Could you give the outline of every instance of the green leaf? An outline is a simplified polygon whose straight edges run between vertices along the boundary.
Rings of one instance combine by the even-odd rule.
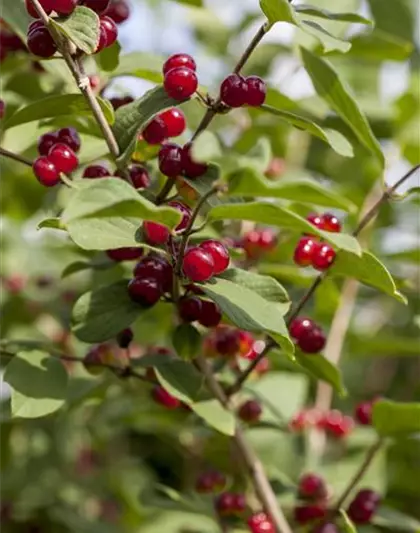
[[[221,405],[219,401],[214,399],[194,403],[190,405],[191,409],[211,427],[212,427],[221,433],[232,437],[235,433],[236,422],[233,414]]]
[[[325,382],[331,385],[340,395],[344,396],[346,393],[346,389],[343,382],[340,370],[332,363],[323,356],[319,354],[315,355],[305,354],[299,351],[295,352],[296,362],[311,375],[317,379]]]
[[[304,65],[314,85],[315,90],[322,98],[326,100],[335,112],[347,123],[361,143],[377,156],[382,165],[384,165],[384,157],[379,143],[375,137],[367,120],[360,108],[331,65],[325,60],[315,55],[305,48],[300,48]]]
[[[135,148],[136,138],[138,134],[157,113],[171,107],[179,105],[180,101],[170,98],[162,86],[159,86],[149,91],[141,98],[130,104],[124,106],[117,110],[115,123],[113,129],[117,141],[120,149],[120,162],[127,162]]]
[[[356,207],[352,202],[345,197],[333,191],[330,187],[322,186],[313,180],[304,178],[283,179],[279,181],[270,180],[266,178],[261,174],[251,169],[243,169],[232,173],[227,178],[229,182],[229,194],[234,196],[251,197],[258,197],[281,198],[305,204],[314,204],[325,207],[341,209],[347,211],[354,211]]]
[[[16,111],[5,124],[5,129],[11,128],[23,124],[51,117],[56,117],[70,115],[78,116],[82,115],[91,116],[91,110],[82,94],[67,94],[65,95],[53,96],[38,100]],[[114,120],[114,114],[113,109],[109,102],[98,97],[96,98],[108,122],[112,124]]]
[[[301,23],[300,28],[317,39],[323,44],[323,53],[329,53],[334,51],[338,51],[342,53],[348,52],[351,48],[351,43],[333,35],[324,28],[314,21],[310,20],[306,20],[300,17]]]
[[[420,432],[420,403],[399,403],[387,400],[381,400],[374,403],[373,412],[373,425],[379,434],[383,436],[392,436],[397,437]]]
[[[183,4],[187,6],[199,7],[203,7],[203,0],[172,0],[178,3]]]
[[[412,516],[409,516],[397,510],[381,505],[375,514],[372,520],[372,524],[391,531],[398,531],[410,533],[420,533],[420,521]],[[409,468],[409,463],[406,464]]]
[[[290,339],[286,325],[280,311],[279,304],[269,301],[256,292],[226,279],[216,278],[211,282],[201,286],[202,290],[213,300],[217,303],[222,310],[236,326],[245,330],[269,334],[277,342],[278,342],[289,356],[293,356],[294,346]]]
[[[344,510],[340,510],[342,527],[344,528],[343,532],[348,533],[357,533],[356,527],[350,519],[347,514]]]
[[[164,57],[153,54],[140,52],[134,52],[120,56],[118,67],[110,73],[110,77],[132,76],[144,79],[156,83],[162,83],[163,78],[161,66],[164,62]]]
[[[295,232],[309,233],[318,235],[335,246],[340,250],[344,250],[357,255],[361,255],[361,249],[357,239],[349,235],[320,231],[307,221],[292,211],[278,204],[269,202],[248,202],[250,203],[224,204],[213,207],[209,213],[209,220],[247,220],[275,226],[287,228]]]
[[[405,61],[413,54],[413,44],[409,41],[377,29],[372,32],[355,35],[351,40],[352,47],[349,53],[351,56],[360,57],[367,60],[382,61]]]
[[[175,359],[167,358],[162,363],[154,367],[158,379],[161,385],[172,395],[185,403],[190,404],[198,399],[203,387],[203,377],[196,369],[192,363]]]
[[[266,111],[277,116],[286,122],[297,128],[305,131],[319,138],[331,146],[331,148],[339,154],[345,157],[354,157],[353,148],[349,141],[338,131],[326,128],[322,128],[314,121],[305,117],[286,111],[280,110],[268,105],[262,105],[261,108]]]
[[[356,13],[343,12],[341,13],[334,13],[330,11],[325,9],[321,9],[314,6],[301,4],[303,5],[296,5],[294,10],[298,13],[324,19],[343,22],[348,22],[371,25],[374,22]]]
[[[82,6],[78,6],[71,15],[63,19],[56,20],[52,17],[49,22],[59,31],[69,39],[81,50],[87,54],[94,54],[97,48],[99,40],[99,17],[93,10]]]
[[[13,416],[25,418],[36,418],[48,415],[61,408],[64,404],[67,392],[68,375],[61,361],[51,357],[45,352],[35,350],[33,351],[23,351],[16,354],[6,368],[4,380],[13,388],[11,402]]]
[[[365,284],[373,287],[395,298],[402,303],[407,304],[406,298],[397,290],[396,285],[391,275],[384,265],[370,252],[363,251],[361,258],[345,251],[343,251],[338,254],[335,262],[329,271],[331,275],[350,277],[354,278]]]
[[[172,336],[172,343],[178,355],[184,359],[191,359],[198,355],[201,345],[202,340],[200,334],[196,328],[190,324],[180,324],[175,330]]]
[[[14,32],[25,42],[27,38],[27,30],[28,26],[32,19],[30,18],[26,9],[24,1],[8,1],[6,2],[2,2],[1,7],[1,17]]]
[[[72,316],[72,321],[73,325],[72,330],[76,336],[82,341],[90,343],[101,342],[114,338],[119,332],[128,327],[139,317],[144,310],[141,306],[130,299],[127,288],[128,280],[122,280],[114,284],[102,287],[94,291],[83,294],[77,301],[74,306]]]
[[[290,4],[288,0],[260,0],[260,6],[263,12],[266,16],[271,25],[277,22],[288,22],[295,25],[299,26],[299,21],[293,8]]]
[[[41,229],[46,228],[53,229],[66,230],[66,228],[59,218],[47,218],[38,223],[37,229]]]
[[[99,53],[95,55],[95,59],[99,68],[103,71],[113,73],[118,69],[120,58],[121,46],[117,40],[113,45],[104,49]]]

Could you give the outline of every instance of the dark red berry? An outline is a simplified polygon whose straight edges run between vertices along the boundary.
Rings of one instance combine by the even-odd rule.
[[[72,127],[66,127],[58,130],[57,134],[59,142],[68,145],[73,151],[77,153],[80,149],[81,145],[81,141],[78,133],[76,129]]]
[[[191,97],[197,89],[198,85],[198,80],[194,71],[184,67],[179,67],[168,71],[165,75],[164,82],[164,88],[169,97],[179,101],[185,100]]]
[[[28,48],[31,53],[40,57],[47,58],[53,56],[57,50],[56,45],[47,28],[43,27],[33,31],[28,35],[27,44]]]
[[[126,96],[124,97],[115,97],[110,99],[110,101],[114,109],[115,110],[116,110],[121,107],[133,102],[135,100],[130,96]]]
[[[171,177],[175,177],[182,173],[182,149],[179,145],[172,143],[167,144],[163,145],[159,152],[158,156],[159,162],[159,168],[162,173],[166,176]]]
[[[108,7],[110,2],[110,0],[82,0],[82,4],[99,14],[103,13]]]
[[[202,300],[202,305],[201,314],[199,318],[199,323],[204,326],[209,328],[216,327],[221,322],[222,314],[219,308],[215,303],[210,301]]]
[[[305,524],[314,520],[321,519],[325,517],[327,513],[325,506],[321,504],[307,504],[309,505],[297,506],[294,510],[294,517],[296,522],[300,524]]]
[[[25,0],[26,6],[26,8],[30,16],[31,16],[38,19],[39,15],[34,6],[31,0]],[[53,0],[40,0],[40,3],[44,10],[48,15],[52,12],[53,8]]]
[[[146,242],[151,245],[160,245],[164,244],[168,241],[170,233],[169,229],[165,226],[154,222],[148,221],[143,222],[143,231]]]
[[[128,285],[128,290],[130,298],[134,301],[146,307],[152,306],[157,303],[162,295],[162,290],[161,286],[155,279],[147,278],[135,278],[130,281]]]
[[[192,143],[187,143],[182,150],[182,165],[184,174],[188,177],[192,179],[198,178],[207,172],[208,166],[206,163],[198,162],[193,159],[192,154]]]
[[[186,322],[193,322],[199,319],[201,315],[202,311],[202,301],[196,296],[181,298],[178,304],[178,311],[180,318]]]
[[[113,0],[104,14],[105,14],[115,21],[115,23],[120,24],[124,22],[129,18],[130,14],[130,8],[126,0]]]
[[[69,15],[73,12],[76,7],[78,3],[78,0],[54,0],[53,5],[54,11],[55,11],[60,15]]]
[[[221,86],[220,97],[223,102],[230,107],[235,108],[241,107],[247,103],[248,89],[247,84],[244,78],[237,74],[231,74],[223,81]]]
[[[223,272],[228,268],[230,259],[229,253],[227,249],[220,241],[212,240],[208,240],[201,243],[199,247],[208,252],[212,256],[214,264],[214,274],[219,274]]]
[[[112,45],[116,41],[118,37],[118,29],[113,19],[108,16],[104,15],[100,17],[100,24],[99,31],[100,29],[99,41],[97,49],[97,52]]]
[[[195,247],[187,251],[183,259],[183,271],[186,276],[194,282],[203,282],[211,278],[214,272],[214,262],[212,256],[207,252],[197,247]]]
[[[220,472],[216,471],[208,471],[201,474],[197,479],[195,487],[197,492],[202,493],[210,493],[219,491],[223,489],[226,484],[226,479],[224,475]]]
[[[132,247],[125,247],[111,250],[109,250],[106,252],[109,258],[117,262],[135,260],[141,258],[144,252],[142,248]]]
[[[275,527],[271,519],[267,514],[263,512],[258,513],[253,515],[249,518],[247,522],[251,533],[276,533]]]
[[[54,145],[58,142],[58,136],[56,132],[48,132],[50,133],[43,134],[38,140],[38,151],[40,155],[48,155],[49,152],[53,145]]]
[[[289,330],[292,337],[297,341],[303,333],[303,332],[307,330],[311,330],[315,327],[315,323],[311,319],[304,317],[298,317],[293,320],[290,326]]]
[[[266,96],[267,88],[265,83],[260,77],[254,76],[248,76],[245,80],[247,86],[246,99],[246,104],[250,106],[256,107],[260,106],[264,103]]]
[[[191,218],[192,213],[190,208],[184,204],[178,201],[170,201],[172,202],[168,202],[168,206],[175,208],[178,211],[182,214],[182,218],[180,223],[176,226],[175,230],[178,231],[184,230],[188,225]]]
[[[156,280],[162,287],[164,292],[170,292],[172,287],[173,268],[165,258],[158,256],[149,255],[141,260],[136,266],[133,273],[136,278],[147,278]]]
[[[127,328],[123,330],[117,335],[117,342],[119,347],[125,349],[123,348],[128,348],[132,341],[134,337],[134,334],[131,328]]]
[[[27,31],[27,35],[36,30],[41,28],[45,28],[45,24],[44,23],[41,19],[37,18],[37,19],[31,22],[28,27]]]
[[[102,366],[104,362],[103,359],[104,351],[103,346],[99,345],[91,348],[83,358],[83,364],[85,368],[89,373],[94,375],[96,374],[100,374],[103,370]]]
[[[79,163],[78,159],[76,155],[70,147],[65,144],[61,143],[56,143],[50,150],[48,157],[51,162],[55,165],[58,171],[68,174],[75,170]]]
[[[371,402],[363,402],[357,405],[355,411],[354,415],[357,422],[362,425],[371,425],[372,421],[372,415],[374,402],[370,401]]]
[[[136,165],[131,167],[129,172],[130,174],[130,178],[134,188],[139,189],[146,188],[150,186],[150,177],[148,171],[144,166]]]
[[[338,218],[334,215],[330,213],[326,213],[321,216],[322,225],[321,229],[325,230],[323,231],[335,232],[337,233],[341,231],[342,228],[341,223]]]
[[[159,115],[159,118],[165,123],[168,137],[176,137],[182,134],[186,127],[186,119],[184,114],[181,109],[175,108],[171,108],[164,112]]]
[[[295,249],[294,254],[294,261],[297,265],[305,267],[312,264],[312,259],[316,245],[316,241],[311,237],[307,236],[301,238],[298,243]]]
[[[246,507],[246,501],[245,497],[241,494],[229,493],[231,492],[226,492],[219,495],[215,502],[215,506],[218,513],[223,516],[230,516],[240,514],[245,511]]]
[[[82,177],[85,178],[92,179],[106,177],[110,176],[110,174],[109,170],[105,167],[101,165],[91,165],[87,167],[86,167],[83,173]]]
[[[179,53],[180,54],[175,54],[169,57],[166,61],[163,66],[163,74],[165,75],[171,70],[180,67],[185,67],[193,71],[197,70],[196,69],[196,64],[194,60],[191,56],[187,54]]]
[[[356,524],[366,524],[370,522],[374,515],[380,502],[380,496],[373,491],[368,490],[364,490],[359,492],[351,503],[347,511],[349,518]]]
[[[181,406],[181,401],[174,397],[162,387],[156,384],[152,391],[152,396],[155,401],[168,409],[175,409]]]
[[[153,119],[145,128],[142,133],[143,139],[149,144],[154,145],[161,144],[168,136],[168,132],[166,124],[164,120],[159,116]]]
[[[321,216],[316,213],[310,213],[305,219],[317,228],[322,230],[323,228],[323,221]]]
[[[40,183],[45,186],[50,187],[57,185],[60,181],[60,174],[55,165],[51,162],[49,158],[45,156],[41,156],[34,161],[33,166],[33,170],[35,175]]]
[[[325,347],[326,339],[322,329],[316,326],[311,329],[309,328],[304,329],[297,340],[297,344],[302,351],[309,354],[313,354],[318,353]]]
[[[325,271],[331,266],[335,259],[336,253],[332,247],[328,244],[324,243],[317,243],[314,248],[312,259],[312,266],[316,269],[320,271]]]
[[[240,336],[238,330],[232,328],[224,327],[216,329],[215,333],[214,346],[217,353],[221,355],[230,357],[235,355],[239,352],[240,346]]]
[[[299,498],[303,499],[314,500],[322,500],[326,498],[328,493],[326,484],[324,480],[319,476],[315,474],[309,473],[302,476],[299,481],[298,488],[298,494]]]
[[[248,400],[241,405],[238,410],[238,415],[240,419],[246,422],[250,423],[257,422],[260,418],[262,413],[262,409],[260,403],[255,400]]]
[[[0,99],[0,118],[1,120],[4,116],[5,112],[5,104],[4,100]]]
[[[340,531],[337,526],[333,523],[329,522],[325,523],[322,523],[317,525],[312,529],[311,529],[309,533],[340,533]]]

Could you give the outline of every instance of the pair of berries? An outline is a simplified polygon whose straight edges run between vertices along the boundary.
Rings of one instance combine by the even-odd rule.
[[[188,143],[183,147],[175,143],[166,143],[161,148],[158,155],[159,168],[162,174],[168,177],[175,178],[180,175],[184,175],[192,179],[194,179],[199,177],[206,173],[208,166],[206,163],[198,162],[193,159],[192,152],[192,144]]]
[[[44,24],[42,20],[38,19],[30,23],[27,32],[27,46],[30,52],[35,55],[44,58],[48,58],[53,56],[57,50],[55,42],[46,26]]]
[[[324,413],[316,409],[307,409],[299,412],[293,417],[289,424],[290,430],[294,432],[301,432],[307,429],[316,428],[325,431],[331,436],[335,438],[342,438],[348,435],[354,427],[354,423],[353,419],[337,410],[332,410],[328,412]]]
[[[260,78],[256,76],[245,77],[235,73],[230,75],[222,82],[220,92],[220,100],[229,107],[238,108],[246,105],[254,107],[261,106],[265,101],[267,89],[265,82]]]
[[[141,189],[149,187],[151,182],[149,173],[146,168],[140,165],[132,165],[129,170],[129,176],[131,184],[137,189]],[[82,177],[86,179],[93,179],[107,177],[111,176],[111,173],[108,168],[102,165],[97,164],[93,165],[86,167],[83,173]],[[122,177],[121,173],[117,170],[113,175],[120,177]]]
[[[347,513],[350,519],[356,524],[366,524],[370,523],[381,501],[380,495],[369,489],[363,489],[358,492],[350,504],[347,510]]]
[[[151,245],[164,245],[169,241],[170,235],[170,230],[165,226],[161,224],[150,221],[145,221],[143,225],[143,234],[147,243]],[[179,211],[182,215],[182,219],[176,227],[174,231],[178,232],[184,230],[188,225],[191,218],[191,209],[183,203],[176,201],[170,201],[167,205]]]
[[[167,409],[171,410],[179,408],[181,405],[181,401],[173,396],[168,392],[160,385],[156,385],[152,390],[151,394],[154,401]]]
[[[176,137],[180,135],[185,131],[186,125],[186,119],[184,114],[180,109],[173,107],[161,113],[152,119],[143,131],[142,134],[143,139],[149,144],[154,145],[160,144],[167,139],[171,137]]]
[[[328,496],[328,489],[325,480],[321,477],[312,473],[308,473],[301,476],[299,480],[298,487],[298,498],[302,500],[311,501],[325,501]]]
[[[252,533],[276,533],[276,529],[271,519],[265,512],[260,512],[255,514],[248,518],[247,523],[251,532]]]
[[[254,353],[253,349],[257,342],[249,332],[237,329],[233,327],[225,326],[220,326],[212,331],[206,338],[204,347],[206,356],[212,357],[210,356],[221,355],[227,357],[232,357],[239,355],[248,359],[252,359],[258,356],[258,353]]]
[[[228,492],[224,492],[217,497],[215,501],[215,506],[216,510],[220,516],[228,517],[241,515],[245,512],[246,508],[246,499],[243,494]]]
[[[149,307],[157,303],[165,292],[171,292],[172,287],[173,271],[171,264],[165,258],[155,255],[148,255],[139,261],[133,271],[134,277],[128,284],[128,292],[131,299],[145,307]]]
[[[208,280],[213,276],[223,272],[229,267],[230,258],[228,250],[221,242],[214,240],[208,240],[203,242],[197,247],[190,248],[185,254],[183,258],[182,268],[185,276],[194,282],[203,282]]]
[[[198,493],[207,494],[221,491],[226,485],[227,480],[225,476],[221,472],[214,470],[210,470],[202,473],[196,480],[195,489]]]
[[[248,400],[240,405],[237,411],[238,417],[243,421],[249,423],[253,423],[258,422],[262,414],[262,409],[261,405],[258,401],[254,400]]]
[[[178,304],[178,312],[181,319],[186,322],[192,322],[197,321],[202,325],[209,328],[215,327],[221,322],[222,314],[219,308],[214,302],[200,299],[196,296],[188,296],[181,299]]]
[[[266,253],[274,249],[277,243],[277,238],[273,231],[269,229],[265,229],[261,230],[253,230],[245,234],[242,239],[241,245],[245,252],[248,259],[257,259]]]
[[[179,101],[187,100],[189,98],[196,92],[198,85],[198,79],[196,73],[196,64],[193,58],[187,54],[181,53],[170,56],[163,65],[164,84],[164,89],[169,97]]]
[[[291,322],[290,329],[290,334],[296,343],[303,352],[310,354],[319,353],[324,347],[326,342],[326,338],[322,330],[315,322],[308,318],[304,317],[298,317]]]

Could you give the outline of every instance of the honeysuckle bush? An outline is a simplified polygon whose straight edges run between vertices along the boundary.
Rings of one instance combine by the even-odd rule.
[[[162,42],[160,50],[126,53],[114,36],[130,13],[125,1],[31,2],[31,20],[23,0],[5,0],[2,5],[1,54],[2,331],[0,345],[4,384],[1,407],[1,525],[4,532],[279,532],[420,532],[420,461],[418,171],[420,155],[418,46],[415,31],[418,6],[408,0],[343,0],[337,4],[319,0],[310,5],[282,0],[260,0],[245,14],[239,5],[235,22],[225,25],[211,2],[179,0],[195,41],[196,57],[167,57],[185,52]],[[136,98],[118,81],[123,75],[152,82],[153,88]],[[221,75],[206,74],[210,87],[202,86],[200,57],[221,64]],[[305,73],[314,93],[308,97],[294,97],[291,87]],[[278,44],[269,38],[289,26],[295,30],[290,44]],[[383,97],[383,87],[396,85],[395,95]],[[276,69],[284,62],[291,71],[281,78]],[[157,10],[174,4],[170,1],[157,3]]]

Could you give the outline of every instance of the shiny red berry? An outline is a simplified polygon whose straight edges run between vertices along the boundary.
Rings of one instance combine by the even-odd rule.
[[[328,244],[324,243],[317,243],[314,248],[312,259],[312,266],[316,269],[320,271],[324,271],[328,269],[333,263],[336,257],[336,253],[332,247]]]
[[[25,0],[26,8],[29,15],[35,18],[36,18],[40,17],[34,6],[31,0]],[[40,3],[45,12],[49,15],[53,10],[53,0],[40,0]]]
[[[104,14],[108,16],[115,21],[116,24],[120,24],[124,22],[129,18],[130,14],[130,8],[128,2],[125,0],[113,0]]]
[[[247,522],[251,533],[276,533],[275,527],[271,519],[267,514],[263,512],[258,513],[253,515],[249,518]]]
[[[170,230],[165,226],[154,222],[148,221],[143,222],[143,231],[146,242],[151,245],[160,245],[164,244],[168,241],[170,234]]]
[[[196,64],[194,60],[190,55],[182,53],[178,53],[180,54],[175,54],[169,57],[166,61],[163,66],[163,74],[166,75],[170,70],[181,67],[185,67],[193,71],[196,71]]]
[[[209,328],[216,327],[220,322],[222,318],[222,314],[219,308],[215,303],[210,301],[202,300],[202,305],[201,314],[199,318],[199,323],[204,326]]]
[[[87,167],[86,167],[84,171],[82,176],[83,178],[92,179],[106,177],[110,176],[110,171],[105,167],[101,165],[91,165]]]
[[[82,0],[82,4],[96,12],[96,13],[101,14],[108,8],[110,1],[111,0]]]
[[[78,0],[54,0],[53,5],[54,11],[58,13],[56,14],[63,15],[69,15],[73,12],[76,7],[78,3]]]
[[[229,253],[227,249],[220,241],[212,240],[208,240],[203,242],[199,245],[200,248],[208,252],[212,256],[214,264],[214,274],[219,274],[223,272],[227,269],[229,265],[230,259]]]
[[[334,215],[330,213],[325,213],[321,216],[322,226],[321,230],[322,229],[326,231],[333,232],[337,233],[341,231],[342,228],[341,223],[338,218]]]
[[[256,107],[260,106],[264,103],[266,96],[267,88],[265,83],[260,77],[256,76],[248,76],[245,80],[247,86],[246,97],[246,104],[250,106]]]
[[[55,165],[58,171],[68,174],[74,171],[78,166],[79,162],[78,158],[71,148],[65,144],[61,143],[56,143],[50,150],[48,156],[49,160]]]
[[[311,330],[315,327],[315,323],[311,319],[304,317],[298,317],[293,320],[289,328],[290,334],[297,341],[303,333],[303,332],[307,330]]]
[[[326,484],[324,480],[319,476],[315,474],[309,473],[305,474],[300,478],[298,486],[298,494],[299,498],[303,499],[312,500],[322,500],[326,498],[328,493]]]
[[[211,493],[222,490],[226,484],[226,477],[220,472],[210,470],[212,471],[203,472],[198,478],[196,482],[195,487],[196,491],[200,493]]]
[[[238,414],[239,418],[245,422],[251,423],[256,422],[260,419],[262,412],[262,408],[259,402],[255,400],[248,400],[241,405],[238,410]]]
[[[321,230],[323,229],[323,221],[321,216],[316,213],[310,213],[306,218],[306,220],[312,224],[312,225]]]
[[[208,169],[208,165],[205,163],[195,161],[192,156],[192,143],[187,143],[182,150],[182,161],[183,171],[185,175],[191,179],[194,179],[199,177],[206,173]]]
[[[174,397],[162,387],[156,384],[152,391],[152,396],[155,401],[163,406],[168,409],[175,409],[181,406],[181,401]]]
[[[109,47],[117,40],[118,36],[118,29],[113,19],[108,16],[104,15],[100,17],[100,24],[99,31],[100,29],[99,42],[97,48],[97,52],[98,52],[105,48]]]
[[[302,237],[299,241],[295,249],[294,254],[294,261],[297,265],[305,267],[312,264],[312,259],[316,245],[316,241],[311,237]]]
[[[117,335],[117,343],[119,347],[124,349],[129,347],[129,346],[133,340],[134,336],[134,334],[131,328],[127,328],[123,330]]]
[[[248,87],[246,82],[244,78],[237,74],[230,74],[222,83],[220,93],[220,97],[223,102],[230,107],[235,108],[241,107],[247,103],[248,91]]]
[[[33,31],[28,35],[27,41],[27,45],[30,52],[35,55],[44,58],[48,58],[54,55],[57,50],[56,45],[48,30],[44,27],[45,28],[40,28]]]
[[[136,266],[133,273],[136,278],[147,278],[156,280],[161,285],[164,292],[170,292],[172,288],[173,269],[170,263],[164,258],[157,255],[149,255],[141,260]]]
[[[191,218],[192,213],[190,208],[184,204],[178,201],[172,201],[167,203],[167,205],[174,208],[182,214],[182,218],[178,225],[176,226],[175,230],[178,231],[184,230],[188,225]]]
[[[111,250],[109,250],[106,252],[109,258],[116,262],[136,260],[143,256],[144,253],[142,248],[132,247],[125,247]]]
[[[196,296],[181,298],[178,304],[178,311],[180,318],[186,322],[193,322],[199,320],[202,312],[202,301]]]
[[[319,519],[325,518],[327,511],[324,505],[320,504],[309,504],[307,505],[297,506],[294,510],[294,517],[296,522],[300,524],[305,524],[312,521]]]
[[[185,100],[191,97],[197,89],[198,85],[198,80],[194,71],[184,67],[178,67],[166,72],[164,80],[164,88],[169,97],[179,101]]]
[[[166,176],[171,177],[175,177],[182,173],[182,149],[179,145],[172,143],[168,143],[163,145],[158,154],[159,166],[160,171]]]
[[[155,279],[145,278],[135,278],[130,281],[128,285],[128,290],[130,298],[134,301],[146,307],[152,306],[157,303],[162,295],[162,290],[161,286]]]
[[[56,132],[49,132],[39,137],[38,142],[38,151],[40,155],[48,155],[49,152],[53,145],[54,145],[59,142],[58,140],[58,136]]]
[[[73,151],[77,153],[80,149],[81,143],[80,137],[76,129],[72,127],[65,127],[58,130],[57,134],[58,138],[58,142],[68,145]]]
[[[197,247],[195,247],[187,251],[183,259],[183,271],[186,276],[194,282],[202,282],[206,281],[212,277],[214,272],[214,262],[212,256],[207,252]]]
[[[321,328],[317,326],[311,328],[307,328],[302,331],[297,341],[298,346],[302,351],[306,353],[311,354],[319,353],[324,347],[326,342],[326,338]]]
[[[171,108],[164,112],[159,115],[159,118],[165,123],[168,137],[176,137],[182,134],[186,127],[186,119],[184,114],[181,109],[175,108]]]
[[[161,144],[168,136],[168,132],[166,124],[164,120],[160,116],[156,116],[146,127],[142,133],[143,138],[148,144],[155,145]]]
[[[356,496],[349,506],[347,513],[350,519],[356,524],[366,524],[370,522],[374,515],[377,509],[381,499],[379,495],[373,491],[369,490],[361,490]]]
[[[145,167],[138,165],[134,165],[129,169],[130,179],[135,189],[141,189],[149,187],[151,182],[149,173]]]
[[[34,161],[33,165],[33,169],[34,173],[38,180],[41,184],[47,187],[51,187],[57,185],[60,181],[60,174],[56,167],[50,160],[47,156],[41,156]]]
[[[372,425],[372,417],[373,407],[374,403],[370,401],[371,402],[363,402],[357,405],[355,411],[354,415],[357,422],[362,425]]]

